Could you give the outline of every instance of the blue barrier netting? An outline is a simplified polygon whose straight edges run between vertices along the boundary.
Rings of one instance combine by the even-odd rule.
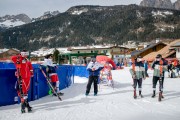
[[[6,63],[0,62],[0,106],[8,105],[18,103],[18,99],[16,90],[15,89],[15,83],[17,80],[16,76],[15,75],[15,71],[16,71],[15,67],[13,63]],[[47,84],[47,82],[40,69],[38,64],[33,64],[34,72],[34,77],[31,78],[31,84],[30,89],[28,93],[28,98],[30,101],[38,99],[47,95],[48,95],[49,88]],[[62,66],[58,66],[57,71],[58,76],[60,81],[60,85],[59,87],[61,90],[65,88],[70,86],[73,83],[74,79],[74,72],[77,68],[79,71],[79,68],[75,66],[69,66],[66,65]]]

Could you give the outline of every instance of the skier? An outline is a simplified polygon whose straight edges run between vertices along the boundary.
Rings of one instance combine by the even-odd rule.
[[[134,99],[138,98],[137,97],[136,92],[137,83],[138,84],[139,94],[140,97],[142,98],[143,97],[142,92],[142,80],[145,80],[146,76],[144,66],[142,62],[142,58],[143,57],[139,56],[135,59],[134,67],[132,64],[132,68],[130,70],[131,76],[132,74],[133,81],[134,95]]]
[[[53,64],[52,59],[52,54],[48,54],[50,55],[45,56],[44,63],[42,65],[46,67],[46,72],[48,77],[49,76],[51,80],[52,85],[54,89],[57,93],[57,94],[62,95],[65,93],[61,93],[59,89],[60,82],[59,81],[58,76],[56,72],[56,70],[57,66]],[[54,96],[58,96],[54,93],[53,94]]]
[[[163,59],[161,54],[159,54],[156,56],[156,60],[152,63],[152,68],[154,69],[153,76],[153,93],[152,97],[153,99],[156,95],[156,85],[158,80],[159,82],[159,101],[161,101],[161,98],[164,98],[163,93],[162,95],[163,91],[164,77],[164,73],[167,69],[167,61],[164,60],[166,59]]]
[[[85,95],[88,96],[91,88],[92,83],[94,83],[94,96],[97,96],[98,90],[98,89],[97,85],[100,72],[103,68],[103,64],[102,66],[99,62],[96,62],[96,58],[94,58],[96,57],[92,58],[90,63],[88,64],[87,69],[89,72],[89,78],[88,83],[86,88],[86,92]]]
[[[32,107],[29,105],[28,98],[28,89],[29,91],[31,77],[33,77],[33,68],[31,63],[27,58],[27,56],[30,54],[24,50],[25,51],[23,51],[18,55],[12,56],[11,59],[15,65],[16,66],[16,70],[17,70],[15,74],[16,75],[18,79],[15,86],[16,89],[19,97],[20,97],[21,101],[21,112],[24,113],[25,113],[25,108],[27,108],[28,112],[31,112],[32,111]]]

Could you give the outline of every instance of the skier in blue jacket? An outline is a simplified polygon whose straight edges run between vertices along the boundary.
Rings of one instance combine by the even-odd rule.
[[[96,58],[92,58],[91,62],[88,64],[87,69],[89,72],[89,78],[88,83],[86,89],[86,94],[85,92],[86,96],[90,94],[89,93],[91,88],[92,83],[94,83],[94,96],[96,96],[98,92],[98,84],[97,86],[99,75],[100,75],[100,71],[103,69],[103,65],[96,61]]]

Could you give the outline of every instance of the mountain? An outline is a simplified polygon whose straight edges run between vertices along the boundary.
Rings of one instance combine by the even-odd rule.
[[[6,15],[2,17],[0,17],[0,28],[2,28],[0,29],[13,27],[29,23],[31,22],[31,19],[25,14],[19,14],[17,15]]]
[[[41,16],[36,18],[32,18],[32,19],[27,16],[26,14],[10,15],[6,15],[2,17],[0,17],[0,31],[4,31],[4,30],[9,28],[18,26],[26,24],[37,21],[47,19],[55,16],[59,14],[61,12],[57,11],[52,11],[54,12],[46,11],[48,12],[43,12],[45,13]]]
[[[180,38],[180,11],[175,10],[145,7],[134,5],[120,5],[118,6],[76,6],[72,7],[65,12],[50,18],[15,27],[2,32],[0,32],[0,47],[5,48],[17,48],[21,50],[25,48],[29,50],[36,50],[42,47],[63,47],[83,45],[102,44],[121,44],[129,40],[132,40],[138,42],[149,41],[153,40],[157,38],[162,39],[173,39]]]
[[[45,13],[41,16],[37,18],[33,18],[32,21],[33,22],[46,19],[53,17],[59,14],[61,12],[57,11],[52,11],[54,12],[46,11],[48,12],[43,12]]]
[[[171,9],[175,9],[171,1],[172,0],[142,0],[140,4],[140,6],[150,7],[161,8]]]
[[[173,5],[176,10],[180,10],[180,0],[177,0]]]

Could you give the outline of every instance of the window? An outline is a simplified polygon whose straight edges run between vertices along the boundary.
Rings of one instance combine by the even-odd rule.
[[[107,53],[107,50],[103,50],[103,53]]]
[[[98,53],[98,50],[96,50],[95,53]]]
[[[153,47],[152,50],[155,51],[156,51],[156,47]]]

